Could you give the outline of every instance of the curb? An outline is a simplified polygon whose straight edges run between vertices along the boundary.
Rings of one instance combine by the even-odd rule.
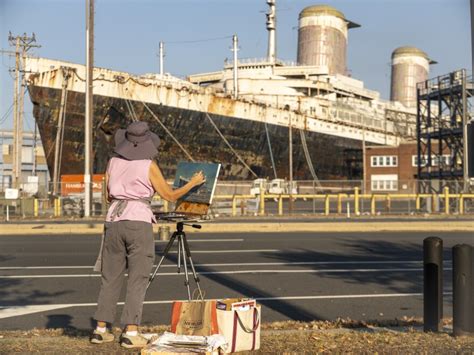
[[[256,223],[202,223],[202,230],[188,228],[187,232],[198,233],[267,233],[300,232],[390,232],[474,232],[474,221],[400,221],[398,222],[382,222],[378,223],[350,222],[339,223],[329,222],[278,222]],[[96,234],[101,234],[103,230],[103,223],[73,224],[39,224],[6,224],[0,225],[0,235],[26,235],[83,234],[87,235]],[[157,224],[153,226],[154,232],[158,232],[159,226],[168,225],[173,232],[174,224]]]

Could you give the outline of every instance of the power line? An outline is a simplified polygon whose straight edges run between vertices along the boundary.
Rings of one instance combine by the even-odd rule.
[[[4,123],[8,117],[11,113],[14,106],[14,102],[13,102],[2,117],[1,119],[0,117],[0,124]],[[25,94],[27,90],[27,88],[26,87],[23,94]]]
[[[14,103],[12,103],[7,111],[2,117],[0,120],[0,124],[4,123],[5,121],[11,113],[14,105]]]
[[[232,38],[232,35],[228,35],[230,36],[219,37],[209,38],[206,39],[192,40],[175,41],[163,42],[166,44],[186,44],[203,42],[207,42],[220,40]]]

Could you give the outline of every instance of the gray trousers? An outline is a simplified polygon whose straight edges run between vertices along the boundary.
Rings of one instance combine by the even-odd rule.
[[[102,254],[102,270],[101,287],[98,300],[98,306],[94,318],[98,321],[113,323],[115,316],[117,303],[119,299],[124,279],[124,273],[128,268],[128,277],[125,304],[122,314],[121,321],[122,325],[134,324],[138,325],[141,323],[143,303],[145,298],[146,288],[155,257],[155,247],[152,226],[153,224],[139,221],[105,222],[105,236]]]

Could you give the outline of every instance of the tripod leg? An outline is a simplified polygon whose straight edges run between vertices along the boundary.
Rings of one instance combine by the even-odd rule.
[[[181,264],[182,248],[181,246],[182,242],[180,237],[178,236],[177,240],[178,242],[178,254],[177,269],[177,273],[179,274],[181,270]]]
[[[204,299],[201,288],[200,287],[200,280],[196,273],[189,246],[186,236],[183,232],[183,240],[182,242],[184,245],[186,255],[189,260],[189,263],[191,267],[194,279],[196,283],[198,289],[199,295],[201,299]]]
[[[183,238],[185,238],[185,236],[183,232],[182,234],[178,236],[178,240],[180,240],[181,238],[181,242],[180,245],[182,249],[183,258],[183,262],[185,274],[185,285],[187,288],[188,295],[188,299],[191,300],[191,295],[189,281],[188,271],[186,259],[186,252],[183,240],[182,239]]]
[[[161,266],[161,265],[168,253],[170,249],[173,244],[176,237],[176,232],[174,232],[164,250],[163,255],[155,270],[150,278],[146,288],[148,289],[148,288],[153,281],[156,276],[158,271]]]

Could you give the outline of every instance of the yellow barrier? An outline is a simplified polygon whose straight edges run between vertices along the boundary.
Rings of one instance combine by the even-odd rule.
[[[371,197],[371,215],[375,215],[376,213],[376,206],[375,201],[376,203],[376,198],[374,194]]]
[[[259,214],[260,216],[264,216],[265,214],[265,193],[263,191],[260,194]]]
[[[330,199],[329,195],[326,195],[325,200],[325,215],[328,216],[330,212]]]
[[[34,199],[34,217],[38,217],[39,213],[39,204],[38,199]]]
[[[61,209],[62,211],[61,204],[61,200],[60,198],[56,198],[55,200],[54,198],[54,202],[53,209],[55,218],[56,217],[60,217],[61,215]]]
[[[432,211],[436,211],[438,206],[439,200],[444,201],[444,208],[441,213],[448,214],[454,213],[452,212],[449,205],[451,199],[459,199],[459,207],[457,212],[461,215],[465,213],[465,208],[464,204],[466,199],[474,199],[474,194],[450,194],[448,188],[445,188],[442,194],[380,194],[361,194],[359,188],[355,188],[353,194],[346,194],[342,193],[332,194],[304,194],[292,195],[293,200],[301,199],[308,200],[324,200],[324,215],[331,215],[331,200],[337,201],[337,214],[343,214],[344,199],[353,201],[354,205],[354,213],[360,216],[360,209],[361,201],[366,200],[370,200],[370,211],[371,215],[377,215],[377,201],[385,201],[386,205],[386,211],[391,212],[393,201],[399,199],[414,200],[416,210],[420,212],[423,199],[432,201]],[[259,205],[258,214],[265,217],[265,201],[271,199],[277,201],[277,211],[278,215],[282,216],[284,212],[284,200],[290,201],[290,194],[263,194],[257,195],[218,195],[214,196],[214,200],[232,200],[232,216],[237,216],[237,210],[240,202],[242,216],[244,213],[244,200],[259,198]],[[54,199],[54,216],[61,216],[61,203],[60,199]],[[164,211],[168,213],[169,209],[168,202],[164,199]],[[37,201],[35,201],[35,217],[38,213]]]
[[[445,209],[445,214],[448,215],[450,214],[449,199],[449,187],[445,187],[444,190]]]
[[[389,214],[391,210],[391,197],[390,195],[386,195],[386,209]]]
[[[438,205],[437,200],[438,202],[437,195],[434,193],[433,192],[431,196],[432,206],[432,211],[437,211],[438,209]]]
[[[464,205],[465,199],[474,199],[474,194],[449,194],[449,190],[445,189],[441,195],[433,194],[360,194],[360,189],[354,188],[354,194],[306,194],[292,195],[293,200],[299,199],[310,200],[324,200],[324,215],[331,215],[330,204],[331,200],[337,201],[337,213],[342,215],[343,207],[343,200],[345,199],[354,201],[354,211],[356,215],[360,215],[360,204],[362,200],[370,200],[370,213],[373,215],[377,214],[377,201],[385,201],[387,213],[392,210],[392,202],[397,199],[414,200],[415,204],[416,210],[420,211],[423,199],[432,201],[433,212],[435,211],[440,198],[445,202],[443,213],[448,214],[452,213],[449,206],[450,199],[459,199],[459,205],[458,214],[465,214]],[[265,215],[265,200],[272,199],[277,201],[278,211],[278,215],[283,215],[283,207],[284,200],[290,201],[290,194],[262,194],[257,196],[251,195],[218,195],[213,198],[217,200],[232,200],[232,217],[237,215],[238,200],[242,202],[248,199],[259,198],[259,208],[258,213],[261,217]],[[241,213],[244,214],[243,207]]]
[[[354,212],[357,217],[360,213],[359,208],[359,189],[357,186],[354,191]]]
[[[236,206],[237,200],[236,196],[233,196],[232,199],[232,216],[236,216]]]

